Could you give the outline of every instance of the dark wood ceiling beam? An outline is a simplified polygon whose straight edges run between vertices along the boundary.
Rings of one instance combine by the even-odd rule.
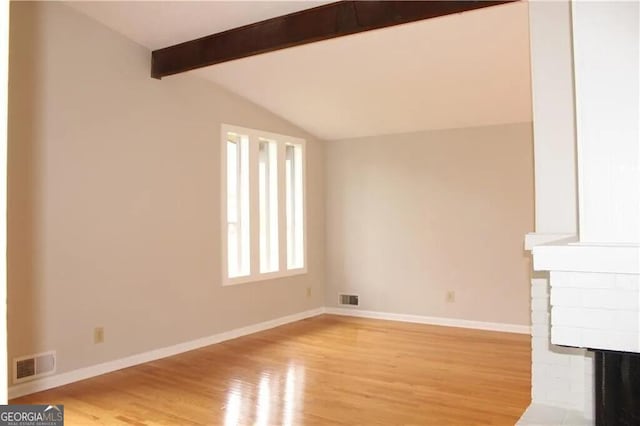
[[[151,76],[158,79],[162,77],[224,62],[295,46],[381,28],[507,3],[516,0],[496,1],[449,1],[341,1],[270,19],[157,50],[152,51]]]

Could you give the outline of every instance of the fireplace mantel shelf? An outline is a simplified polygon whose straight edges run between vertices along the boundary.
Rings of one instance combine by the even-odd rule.
[[[640,273],[640,246],[628,244],[591,244],[579,243],[575,236],[567,234],[548,234],[530,233],[525,237],[525,249],[533,251],[533,269],[539,271],[557,271],[636,274]]]
[[[533,264],[534,270],[547,271],[566,271],[579,272],[636,274],[640,273],[640,246],[628,245],[588,245],[565,241],[560,243],[539,245],[533,248]]]

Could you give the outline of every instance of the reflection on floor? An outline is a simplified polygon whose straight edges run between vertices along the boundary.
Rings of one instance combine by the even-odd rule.
[[[14,400],[12,403],[61,403],[65,405],[66,425],[118,424],[153,425],[251,425],[356,424],[379,425],[413,424],[426,425],[469,425],[478,424],[513,425],[530,403],[530,336],[523,335],[365,319],[323,315],[273,329]]]

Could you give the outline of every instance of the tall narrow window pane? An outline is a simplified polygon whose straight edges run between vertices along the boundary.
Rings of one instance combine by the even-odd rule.
[[[227,137],[227,232],[228,274],[230,278],[249,275],[250,264],[249,259],[250,253],[249,230],[249,176],[248,137],[228,132]]]
[[[285,183],[286,185],[286,209],[287,231],[287,269],[293,269],[304,267],[303,212],[303,191],[302,156],[302,149],[300,145],[286,145]]]
[[[260,231],[260,273],[279,271],[278,220],[277,144],[276,142],[261,139],[259,143],[259,209]]]

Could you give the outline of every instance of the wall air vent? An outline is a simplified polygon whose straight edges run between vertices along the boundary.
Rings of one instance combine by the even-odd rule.
[[[19,383],[55,373],[56,365],[56,355],[55,350],[43,353],[15,358],[14,359],[14,368],[13,383]]]
[[[359,306],[359,296],[357,295],[345,294],[340,294],[339,297],[339,303],[340,305],[351,306]]]

